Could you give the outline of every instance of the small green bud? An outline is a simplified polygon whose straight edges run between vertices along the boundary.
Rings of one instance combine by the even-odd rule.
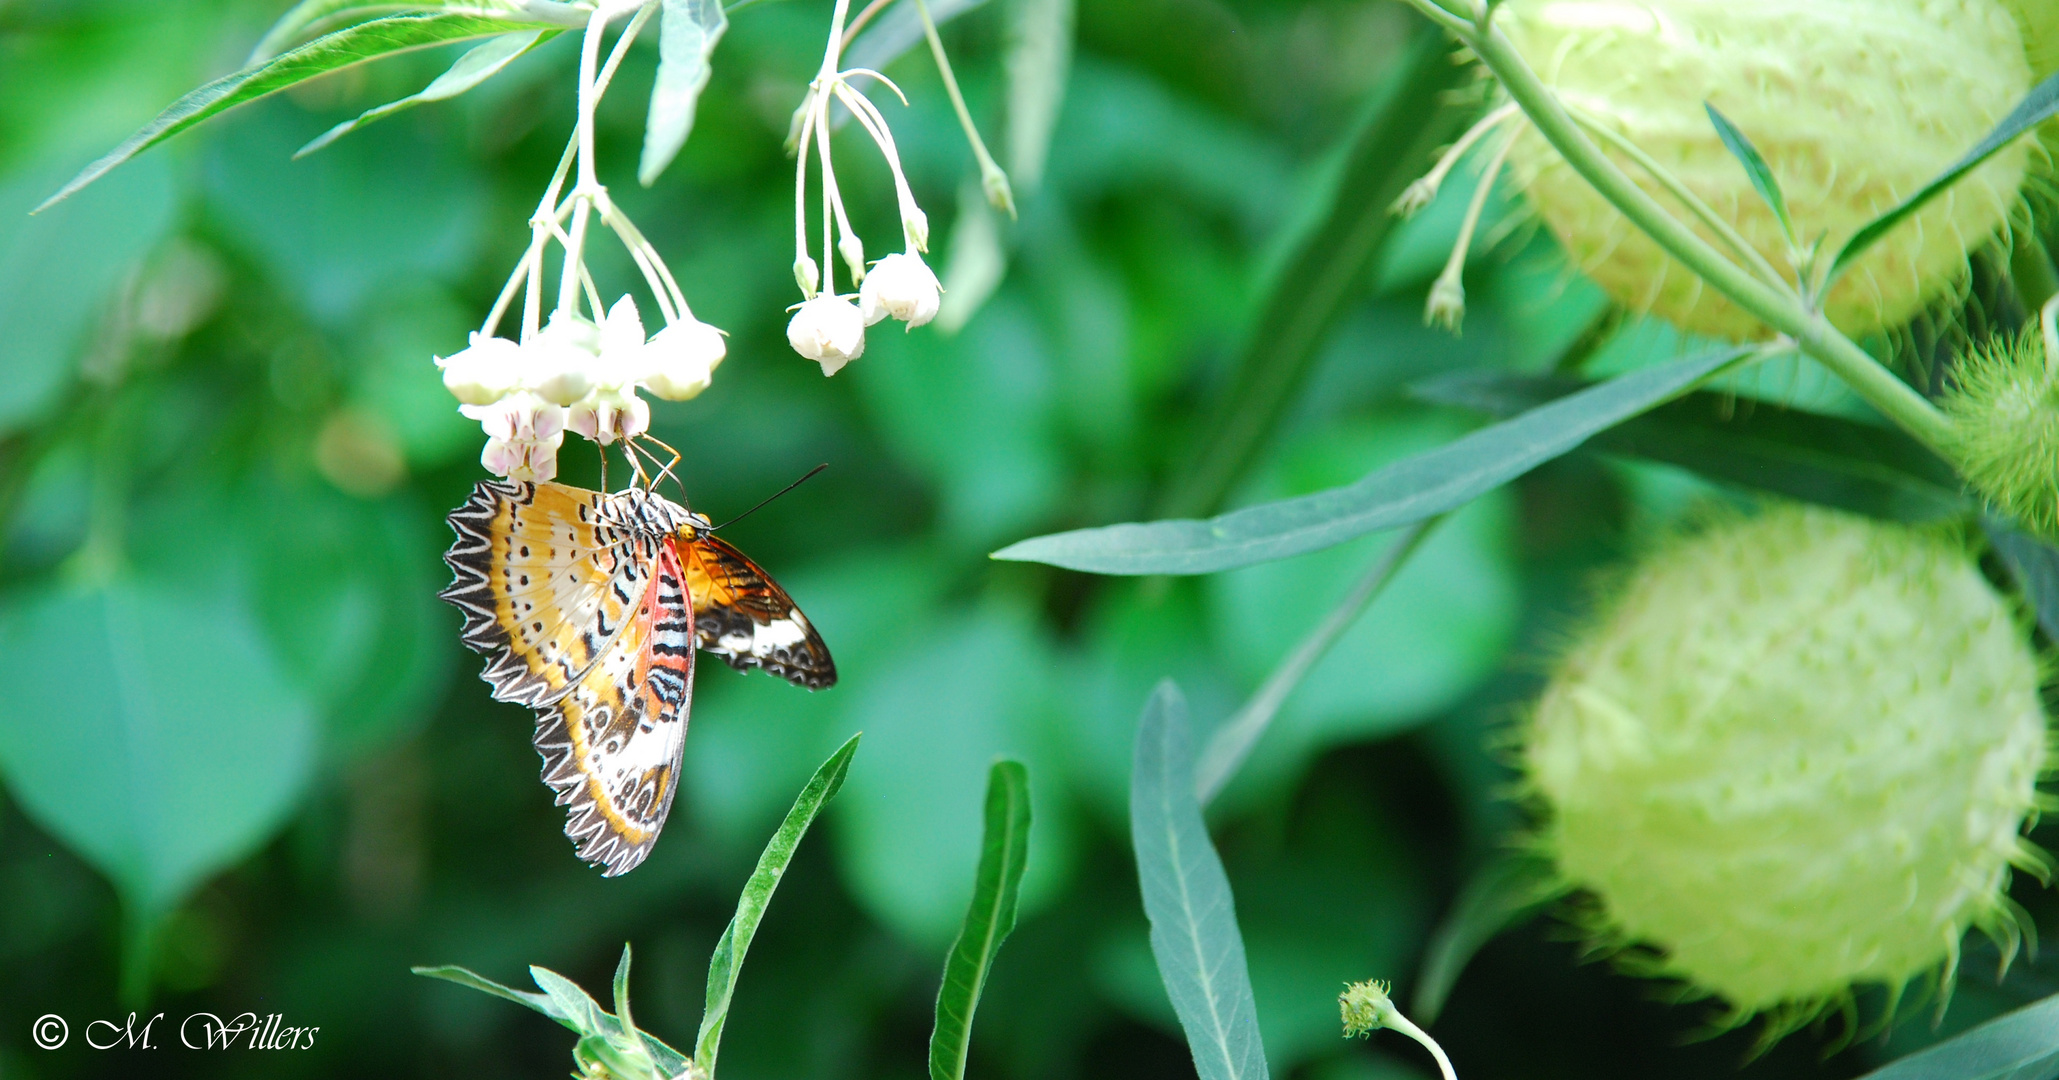
[[[1339,1002],[1345,1037],[1361,1037],[1388,1025],[1385,1018],[1397,1012],[1389,996],[1390,984],[1383,981],[1374,980],[1348,984],[1347,989],[1340,995]]]
[[[1954,385],[1942,404],[1955,423],[1949,449],[1962,475],[1991,505],[2048,539],[2059,539],[2059,357],[2052,352],[2050,336],[2031,331],[2013,340],[1996,341],[1963,357],[1953,374]]]

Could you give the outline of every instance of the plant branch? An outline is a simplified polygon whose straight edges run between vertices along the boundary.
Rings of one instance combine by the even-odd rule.
[[[1952,422],[1918,393],[1835,328],[1820,312],[1809,310],[1796,295],[1771,287],[1734,263],[1673,216],[1602,153],[1502,33],[1490,25],[1483,31],[1430,0],[1406,0],[1410,5],[1455,33],[1488,67],[1542,135],[1590,185],[1677,261],[1771,328],[1795,341],[1805,353],[1822,363],[1883,414],[1934,450],[1948,454]]]
[[[1288,655],[1250,700],[1212,735],[1196,766],[1196,797],[1204,806],[1227,785],[1280,709],[1306,676],[1381,592],[1425,539],[1426,535],[1449,514],[1441,514],[1406,526],[1397,540],[1385,548],[1330,614]]]
[[[991,205],[1006,211],[1012,219],[1016,214],[1011,187],[1005,172],[994,160],[984,144],[971,117],[925,0],[914,0],[930,48],[955,111],[980,167],[983,185]]]

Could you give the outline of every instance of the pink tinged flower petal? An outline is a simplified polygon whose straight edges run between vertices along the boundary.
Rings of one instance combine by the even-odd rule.
[[[669,326],[650,340],[643,353],[645,369],[641,382],[661,399],[679,401],[695,397],[710,386],[713,371],[726,356],[726,343],[720,331],[708,324],[691,320]]]
[[[522,373],[523,358],[519,344],[507,339],[495,337],[482,337],[475,331],[467,348],[446,358],[436,358],[445,387],[463,404],[480,406],[492,404],[515,387]]]
[[[788,340],[797,353],[822,365],[825,375],[832,375],[848,362],[861,356],[865,347],[864,319],[857,306],[847,299],[825,294],[800,304],[788,326]]]
[[[648,403],[636,396],[633,391],[597,391],[571,410],[568,416],[569,429],[603,446],[610,445],[620,439],[632,438],[648,430],[650,414]]]
[[[545,440],[507,440],[496,438],[489,440],[481,455],[481,465],[494,474],[516,480],[538,482],[550,480],[556,475],[556,453],[562,441],[562,434]]]
[[[923,325],[934,319],[940,307],[940,284],[932,271],[918,255],[896,252],[880,260],[866,277],[860,289],[860,303],[866,323],[871,325],[890,315],[907,323],[910,328]]]

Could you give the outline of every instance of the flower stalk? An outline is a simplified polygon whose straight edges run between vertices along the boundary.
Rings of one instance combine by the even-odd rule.
[[[1931,448],[1949,456],[1954,424],[1948,417],[1833,326],[1796,291],[1773,285],[1734,263],[1673,216],[1609,160],[1490,19],[1491,6],[1470,2],[1464,15],[1435,0],[1406,0],[1411,6],[1456,36],[1496,77],[1533,126],[1594,189],[1678,262],[1824,365],[1885,416]]]

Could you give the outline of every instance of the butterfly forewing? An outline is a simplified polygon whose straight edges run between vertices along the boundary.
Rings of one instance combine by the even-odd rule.
[[[717,655],[740,671],[757,666],[812,690],[834,685],[838,674],[825,643],[791,598],[752,561],[723,541],[705,533],[681,545],[685,572],[693,597],[700,647]]]
[[[601,522],[599,494],[561,485],[485,482],[449,519],[459,539],[445,556],[457,579],[441,595],[465,612],[464,644],[490,658],[483,675],[499,700],[540,707],[564,693],[599,657],[610,637],[619,632],[648,581],[658,541]]]
[[[706,534],[707,521],[648,491],[634,489],[609,495],[556,484],[484,482],[449,519],[458,539],[446,556],[457,578],[442,595],[465,613],[464,643],[488,658],[483,675],[498,699],[530,705],[538,711],[535,744],[544,759],[544,779],[568,811],[567,831],[582,857],[615,876],[641,863],[662,828],[676,792],[691,696],[695,646],[708,649],[738,668],[760,667],[812,689],[830,686],[837,677],[828,649],[786,593],[740,552]]]

